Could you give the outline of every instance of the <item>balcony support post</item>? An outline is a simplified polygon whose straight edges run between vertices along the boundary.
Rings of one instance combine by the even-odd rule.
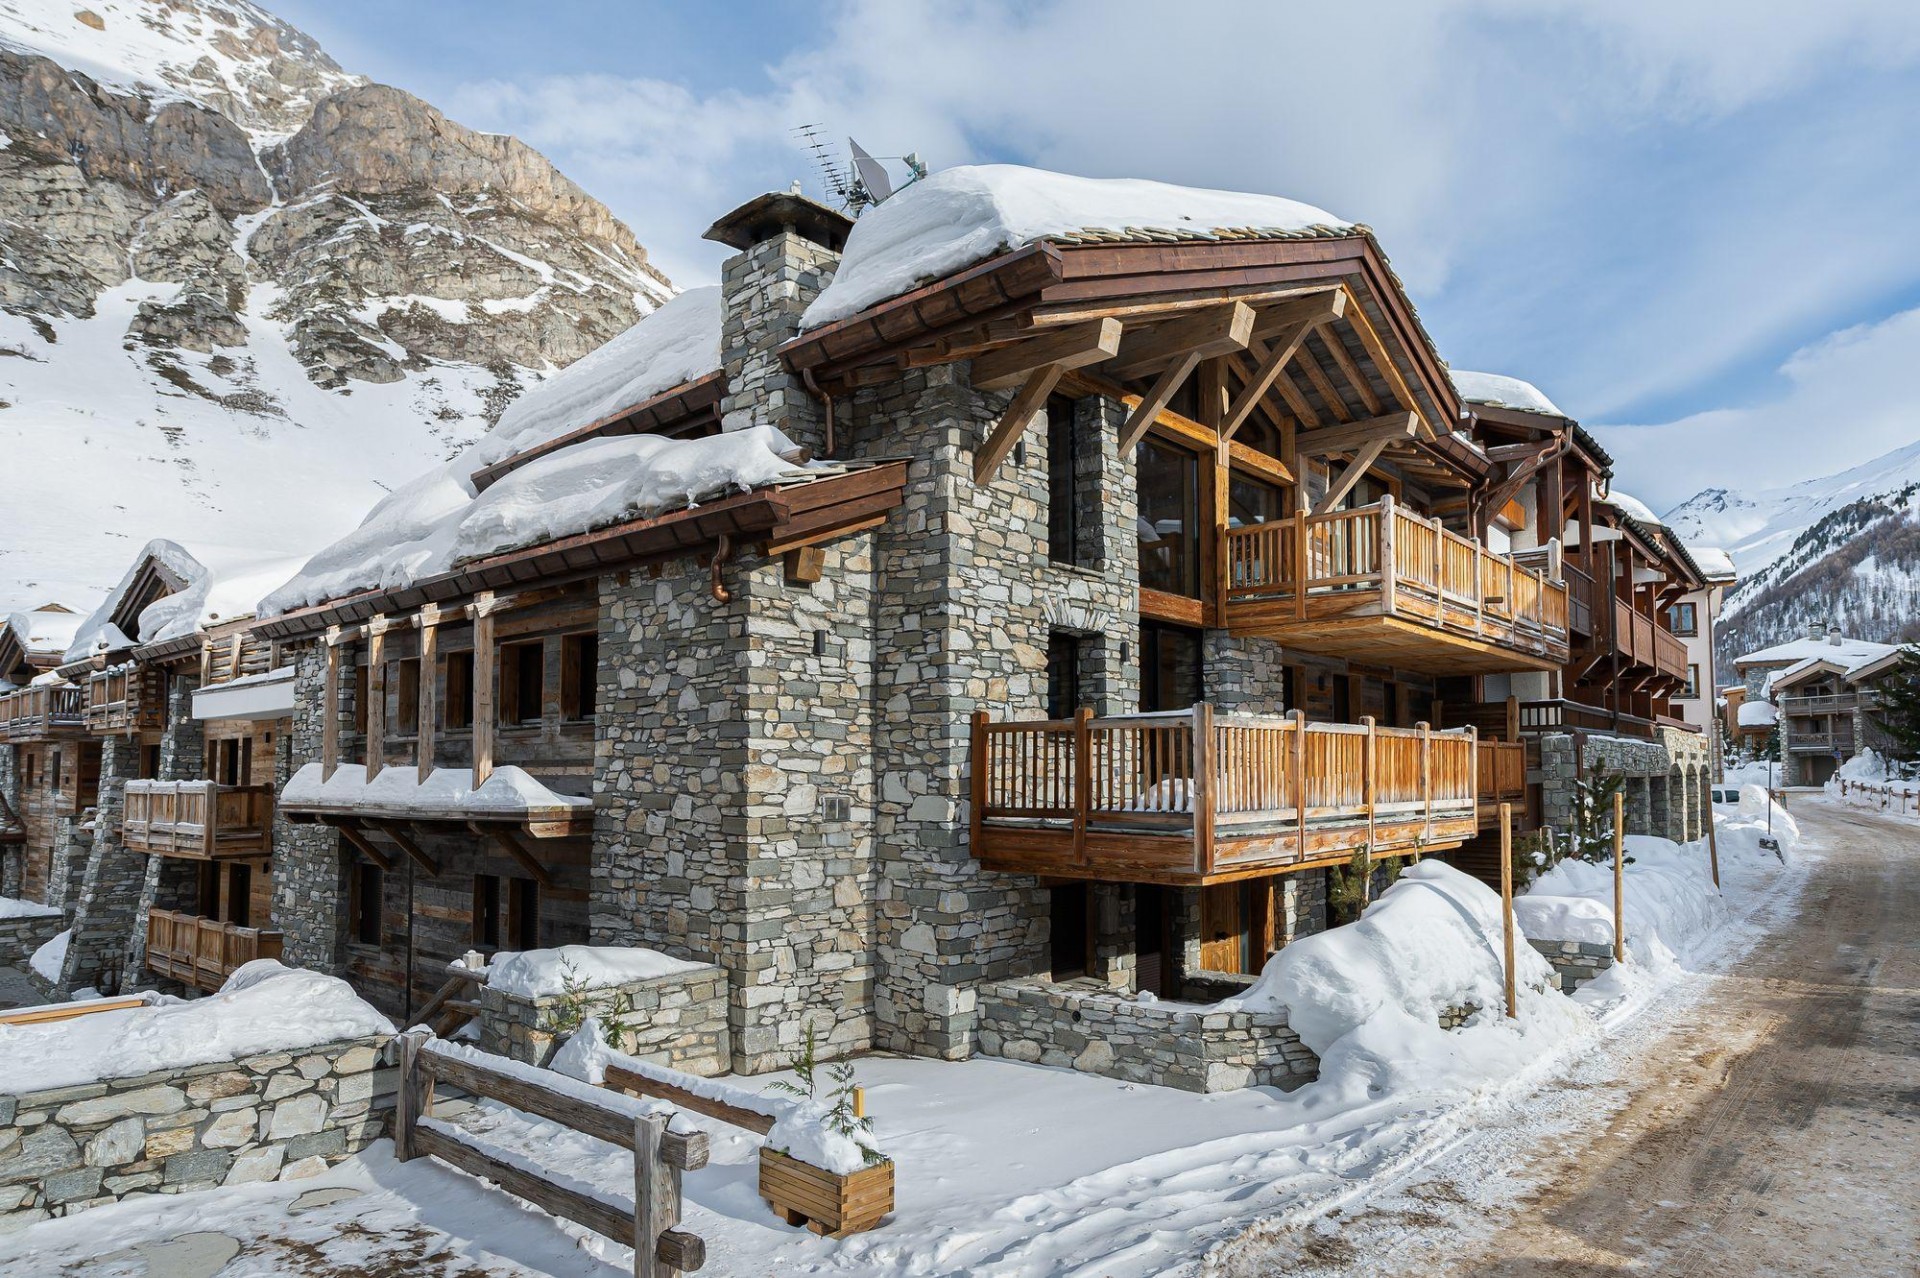
[[[1215,762],[1214,711],[1210,703],[1202,702],[1193,706],[1192,741],[1193,804],[1192,827],[1195,841],[1196,865],[1202,875],[1210,873],[1214,870],[1214,772]]]
[[[1307,543],[1308,531],[1307,513],[1304,502],[1305,490],[1303,485],[1297,491],[1298,495],[1295,512],[1294,563],[1294,588],[1297,620],[1305,621],[1307,609],[1309,552]]]
[[[969,786],[970,800],[969,823],[969,851],[976,858],[981,857],[981,833],[988,792],[988,780],[987,725],[990,717],[985,710],[976,710],[971,714],[969,749]],[[1077,848],[1081,841],[1081,830],[1076,822],[1075,839]]]
[[[1421,784],[1424,803],[1424,837],[1430,839],[1433,832],[1433,780],[1432,757],[1432,730],[1430,725],[1423,721],[1417,725],[1422,737],[1421,744]]]
[[[376,778],[384,766],[386,699],[385,635],[390,623],[386,616],[376,616],[368,620],[366,631],[368,638],[368,705],[366,709],[366,724],[365,775],[368,783]]]
[[[1074,752],[1074,775],[1073,862],[1084,867],[1089,861],[1086,842],[1092,787],[1091,732],[1093,713],[1092,707],[1082,706],[1075,712],[1073,744]],[[983,734],[976,726],[976,739]]]
[[[1377,760],[1374,716],[1366,715],[1360,719],[1365,731],[1363,751],[1363,799],[1366,813],[1368,858],[1371,862],[1376,840]]]
[[[1394,536],[1395,522],[1395,510],[1392,496],[1389,492],[1380,498],[1378,549],[1381,583],[1381,604],[1383,612],[1391,617],[1396,611],[1396,573]]]
[[[417,780],[424,785],[433,769],[436,747],[438,626],[441,613],[436,605],[428,604],[422,607],[417,619],[420,630],[419,671],[417,683],[416,738]]]
[[[494,592],[477,593],[472,607],[474,656],[473,663],[472,772],[474,788],[484,785],[493,770],[497,719],[495,707],[497,654],[494,614],[498,606]]]
[[[323,782],[331,778],[339,765],[340,671],[340,655],[341,633],[338,625],[328,627],[325,640],[325,673],[324,677],[321,762]]]
[[[1304,712],[1297,708],[1288,713],[1292,721],[1297,819],[1297,850],[1300,858],[1304,860],[1306,853],[1306,834],[1309,790],[1306,769],[1306,724]]]

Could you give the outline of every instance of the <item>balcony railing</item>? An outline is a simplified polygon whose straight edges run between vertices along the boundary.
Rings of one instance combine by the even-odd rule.
[[[121,667],[117,669],[94,672],[88,676],[83,724],[90,733],[112,734],[157,729],[163,726],[162,701],[159,672],[148,668]]]
[[[1850,727],[1845,729],[1813,732],[1796,732],[1789,726],[1783,736],[1788,752],[1806,752],[1829,753],[1837,751],[1843,754],[1850,754],[1854,752],[1855,737]]]
[[[0,697],[0,733],[7,740],[16,742],[37,740],[57,735],[74,735],[84,729],[84,691],[81,687],[68,685],[41,685],[19,689]]]
[[[1498,805],[1503,802],[1518,806],[1524,804],[1526,797],[1526,747],[1524,743],[1481,739],[1476,742],[1476,798],[1481,822],[1486,823],[1496,817]]]
[[[1649,719],[1568,699],[1550,699],[1537,701],[1487,702],[1464,706],[1457,712],[1450,706],[1446,708],[1446,719],[1450,723],[1457,718],[1476,727],[1484,736],[1496,736],[1511,739],[1530,734],[1590,731],[1651,737],[1653,724]]]
[[[1655,668],[1665,674],[1684,681],[1687,676],[1688,664],[1685,642],[1657,624],[1654,628]]]
[[[274,794],[269,786],[221,786],[209,781],[168,782],[135,780],[125,783],[122,834],[125,846],[135,852],[198,859],[261,856],[269,853]]]
[[[281,958],[283,947],[282,932],[248,927],[168,910],[154,909],[149,912],[146,963],[151,972],[208,992],[217,991],[237,968],[257,958]]]
[[[1474,733],[1306,723],[1299,717],[1221,715],[1203,703],[1189,712],[1097,718],[1086,712],[1072,720],[992,722],[982,712],[973,720],[973,853],[989,868],[1114,881],[1193,883],[1228,879],[1294,865],[1345,859],[1364,844],[1383,855],[1398,850],[1452,846],[1476,834],[1477,781]]]
[[[1492,663],[1484,668],[1558,664],[1568,659],[1568,591],[1537,568],[1529,569],[1384,498],[1377,505],[1255,524],[1227,530],[1227,610],[1229,627],[1240,633],[1266,634],[1302,648],[1355,654],[1370,627],[1397,648],[1401,665],[1459,669],[1460,653],[1448,649],[1445,639],[1469,640],[1542,660]],[[1423,649],[1416,638],[1424,628],[1442,641]]]
[[[1778,704],[1781,711],[1788,715],[1803,715],[1849,713],[1858,708],[1875,704],[1875,700],[1870,693],[1850,692],[1849,693],[1788,697],[1782,698]]]

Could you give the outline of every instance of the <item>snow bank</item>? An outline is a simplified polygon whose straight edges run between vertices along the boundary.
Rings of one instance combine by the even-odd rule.
[[[1517,1018],[1506,1018],[1500,897],[1480,882],[1431,858],[1410,868],[1354,923],[1300,939],[1279,951],[1247,993],[1219,1004],[1219,1009],[1285,1013],[1303,1042],[1321,1056],[1321,1078],[1365,1081],[1370,1091],[1470,1090],[1503,1077],[1588,1025],[1581,1011],[1551,988],[1551,968],[1528,946],[1516,946]],[[1460,1031],[1441,1030],[1438,1020],[1443,1011],[1468,1005],[1483,1009]]]
[[[1873,783],[1886,783],[1893,773],[1886,758],[1868,746],[1836,768],[1835,779]],[[1829,781],[1827,788],[1832,792],[1839,788]]]
[[[449,570],[466,560],[691,506],[716,497],[807,477],[808,469],[787,459],[798,454],[792,442],[772,426],[750,427],[700,439],[678,440],[643,434],[588,440],[529,463],[477,494],[469,475],[492,459],[477,446],[446,465],[404,485],[374,507],[356,530],[312,557],[293,578],[260,601],[261,613],[270,616],[365,590],[400,587]]]
[[[0,1076],[9,1092],[25,1092],[198,1065],[268,1052],[298,1050],[329,1042],[392,1033],[393,1025],[337,978],[286,967],[271,959],[252,962],[235,971],[218,994],[192,1001],[170,1000],[124,1011],[103,1012],[48,1024],[0,1027]]]
[[[640,947],[601,947],[585,945],[567,945],[556,948],[496,953],[488,966],[487,983],[491,988],[526,998],[550,997],[566,993],[569,979],[588,991],[668,976],[706,966]]]
[[[38,947],[30,958],[29,965],[33,971],[47,981],[58,982],[72,935],[72,928],[60,932]]]
[[[1567,418],[1566,414],[1535,386],[1521,379],[1497,374],[1464,370],[1451,370],[1450,379],[1463,400],[1514,410]]]
[[[472,769],[435,768],[422,783],[415,768],[410,766],[386,767],[369,783],[365,765],[339,764],[332,777],[323,780],[323,767],[319,763],[304,764],[284,785],[279,799],[283,806],[401,811],[414,810],[447,810],[469,812],[523,812],[542,809],[591,809],[591,798],[558,794],[517,766],[508,765],[496,768],[478,789],[472,785]]]
[[[0,896],[0,919],[38,917],[44,917],[60,914],[61,910],[38,903],[21,899]]]
[[[1726,922],[1727,911],[1718,889],[1713,885],[1707,849],[1698,843],[1684,847],[1661,837],[1627,835],[1623,891],[1628,955],[1633,961],[1655,971],[1663,970]],[[1612,861],[1597,864],[1568,857],[1541,876],[1513,903],[1524,934],[1534,939],[1611,944],[1614,938]]]
[[[904,189],[884,203],[866,211],[853,228],[833,280],[803,315],[802,329],[821,326],[1000,253],[1052,237],[1090,230],[1150,229],[1199,239],[1220,231],[1255,229],[1280,234],[1300,234],[1318,229],[1338,235],[1353,225],[1313,206],[1280,197],[1185,187],[1138,179],[1090,179],[1013,165],[980,165],[946,169]]]
[[[765,1094],[719,1080],[686,1073],[617,1052],[604,1042],[604,1033],[597,1019],[589,1016],[553,1057],[551,1069],[586,1082],[602,1084],[609,1064],[702,1097],[775,1119],[765,1138],[766,1146],[800,1161],[843,1175],[870,1165],[856,1141],[827,1127],[829,1106],[820,1101]]]

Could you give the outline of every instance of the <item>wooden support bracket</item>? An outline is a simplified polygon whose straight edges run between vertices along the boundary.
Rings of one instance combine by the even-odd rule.
[[[1123,329],[1120,319],[1105,318],[1063,328],[1043,330],[1041,335],[990,350],[972,359],[971,382],[975,390],[986,391],[1007,389],[1020,385],[1037,370],[1054,364],[1063,369],[1078,368],[1113,357],[1120,349]]]
[[[336,829],[348,843],[385,872],[393,872],[395,865],[393,859],[371,842],[359,828],[347,818],[322,816],[317,819],[324,825]]]
[[[1386,445],[1386,440],[1377,439],[1363,447],[1355,457],[1343,470],[1338,479],[1331,482],[1327,491],[1313,509],[1313,515],[1323,515],[1336,508],[1383,452]]]
[[[497,845],[519,864],[543,887],[551,888],[555,884],[549,871],[518,838],[511,829],[500,825],[483,825],[477,822],[467,822],[467,828],[476,835],[493,840]]]
[[[431,877],[438,877],[442,869],[436,859],[422,850],[402,823],[391,821],[375,821],[368,824],[390,839]]]
[[[1203,359],[1245,350],[1253,337],[1256,313],[1250,305],[1235,301],[1201,311],[1197,311],[1157,325],[1130,330],[1106,370],[1109,376],[1122,380],[1143,376],[1168,363],[1193,354]]]
[[[1297,446],[1300,453],[1310,456],[1324,456],[1351,451],[1375,442],[1384,444],[1414,439],[1420,426],[1418,416],[1411,412],[1396,412],[1387,415],[1333,427],[1300,433]]]
[[[1033,370],[1027,380],[987,439],[976,453],[974,472],[976,482],[984,484],[990,479],[1037,413],[1042,409],[1066,370],[1063,366],[1056,364]]]

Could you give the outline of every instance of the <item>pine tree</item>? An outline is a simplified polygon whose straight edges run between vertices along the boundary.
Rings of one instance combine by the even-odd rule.
[[[1920,644],[1903,647],[1896,669],[1878,687],[1878,705],[1871,713],[1892,740],[1894,757],[1904,761],[1920,758]]]

